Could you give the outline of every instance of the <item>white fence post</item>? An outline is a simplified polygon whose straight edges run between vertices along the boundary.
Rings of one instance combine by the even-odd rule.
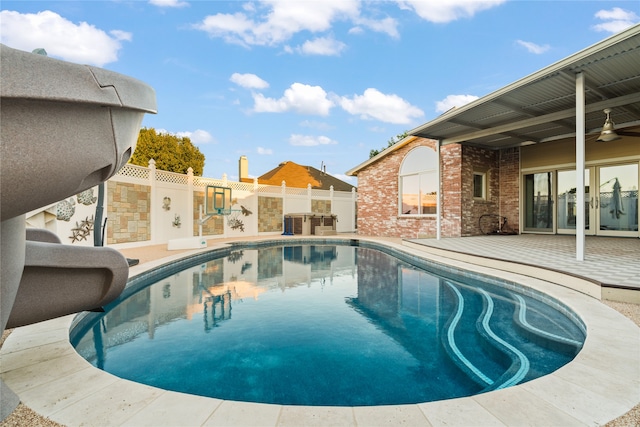
[[[312,212],[312,187],[310,183],[308,183],[307,188],[307,207],[306,211],[308,212]]]
[[[148,163],[149,173],[150,199],[149,204],[150,226],[150,232],[151,234],[150,239],[151,243],[157,243],[158,239],[159,231],[159,225],[158,212],[156,208],[157,191],[156,178],[156,168],[154,159],[150,159]]]
[[[186,224],[188,232],[188,236],[191,237],[194,235],[194,193],[193,189],[194,183],[194,179],[193,168],[189,167],[187,171],[187,209],[187,218]]]
[[[331,208],[329,213],[333,213],[334,211],[334,189],[333,185],[331,185],[329,190],[330,194],[330,202]]]
[[[287,212],[286,207],[286,182],[283,180],[281,184],[282,202],[282,231],[284,234],[285,230],[285,216]]]
[[[355,187],[353,189],[352,187],[351,202],[352,200],[351,207],[352,211],[351,218],[351,230],[355,232],[357,229],[357,195]]]
[[[252,223],[252,229],[255,230],[255,235],[258,236],[259,234],[259,224],[260,226],[259,217],[260,205],[259,186],[258,179],[256,176],[253,180],[252,199],[254,200],[253,209],[254,214],[250,216]]]

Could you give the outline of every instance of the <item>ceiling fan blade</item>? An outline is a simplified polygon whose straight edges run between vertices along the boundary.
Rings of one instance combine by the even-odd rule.
[[[619,130],[620,131],[616,131],[617,134],[623,136],[627,136],[640,137],[640,132],[635,132]]]

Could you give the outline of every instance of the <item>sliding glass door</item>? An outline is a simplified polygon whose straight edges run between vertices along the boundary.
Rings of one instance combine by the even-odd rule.
[[[523,175],[523,232],[570,234],[575,234],[578,209],[582,209],[585,217],[585,235],[628,236],[640,237],[638,226],[639,218],[638,208],[639,166],[637,162],[623,164],[590,166],[585,171],[585,192],[584,207],[577,206],[576,171],[571,169],[563,170],[551,170]]]
[[[608,166],[601,166],[597,168],[598,190],[596,200],[597,206],[598,234],[620,236],[638,236],[638,163],[632,163]]]
[[[554,216],[553,211],[554,196],[553,189],[553,178],[554,172],[548,172],[529,174],[524,176],[524,231],[531,231],[545,233],[551,233],[555,231],[553,221]]]
[[[577,208],[576,191],[576,172],[574,168],[573,170],[563,170],[557,172],[557,232],[560,234],[575,234],[576,226]],[[592,226],[595,222],[595,196],[589,191],[593,186],[591,182],[593,175],[590,169],[585,169],[585,174],[584,178],[585,186],[584,212],[585,218],[585,234],[595,234],[595,227]]]

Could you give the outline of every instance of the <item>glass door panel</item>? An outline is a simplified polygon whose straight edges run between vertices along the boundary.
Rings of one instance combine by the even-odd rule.
[[[576,170],[566,170],[564,171],[558,171],[557,180],[558,184],[557,197],[557,223],[558,233],[574,234],[576,229],[576,217],[577,213],[576,198]],[[584,203],[585,229],[586,234],[594,234],[595,230],[591,226],[594,222],[593,216],[595,211],[593,195],[590,194],[590,178],[592,175],[589,169],[585,169],[585,199]]]
[[[524,180],[524,231],[553,232],[553,201],[552,182],[553,172],[545,172],[525,175]]]
[[[638,163],[598,167],[598,193],[596,201],[597,205],[598,234],[607,235],[624,235],[631,236],[638,235]]]

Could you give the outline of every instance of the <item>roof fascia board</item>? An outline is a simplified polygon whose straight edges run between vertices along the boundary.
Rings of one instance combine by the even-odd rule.
[[[446,138],[442,140],[442,145],[465,142],[471,139],[475,139],[498,134],[502,134],[531,126],[534,126],[575,116],[576,112],[575,108],[565,110],[502,125],[487,129],[467,133],[450,138]],[[640,93],[633,93],[631,94],[605,100],[590,104],[585,107],[585,111],[588,113],[600,110],[600,109],[617,107],[640,101]]]
[[[392,152],[419,138],[420,137],[409,135],[386,149],[357,166],[349,170],[345,174],[348,176],[357,176],[357,173],[361,170],[385,157]]]
[[[580,51],[510,84],[487,95],[458,108],[452,109],[433,120],[409,131],[409,135],[418,135],[439,140],[438,136],[428,136],[420,133],[433,126],[447,121],[465,112],[481,105],[489,102],[514,90],[525,86],[550,75],[558,73],[576,63],[598,52],[608,48],[629,38],[631,38],[640,34],[640,23]]]

